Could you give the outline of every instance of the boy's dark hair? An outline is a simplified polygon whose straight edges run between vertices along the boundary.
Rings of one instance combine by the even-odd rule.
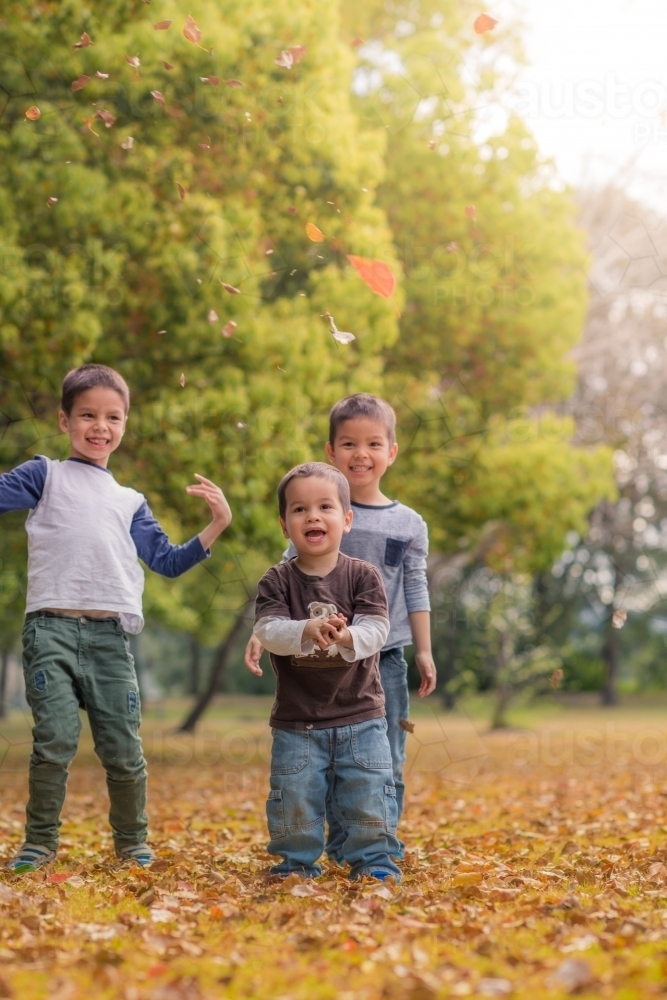
[[[384,424],[387,433],[390,447],[396,442],[396,415],[391,405],[384,400],[369,393],[358,393],[344,398],[335,404],[330,412],[329,433],[329,443],[334,446],[337,432],[341,424],[349,420],[359,418],[367,418]]]
[[[130,402],[130,394],[128,386],[122,376],[115,370],[105,365],[90,363],[79,367],[69,372],[64,379],[62,387],[61,406],[64,413],[69,415],[77,397],[90,389],[101,386],[115,390],[123,398],[126,414],[129,410]]]
[[[344,475],[335,467],[322,462],[309,462],[292,468],[282,479],[278,487],[279,512],[281,519],[285,519],[287,502],[286,497],[287,486],[295,479],[318,478],[325,479],[335,484],[343,510],[346,514],[351,508],[349,484]]]

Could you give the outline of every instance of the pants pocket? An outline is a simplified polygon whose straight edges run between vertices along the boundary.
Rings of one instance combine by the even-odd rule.
[[[353,758],[356,764],[365,769],[373,770],[384,769],[390,770],[392,766],[391,754],[387,734],[387,723],[383,717],[363,723],[351,725],[351,746]]]
[[[282,790],[270,790],[267,798],[266,809],[268,827],[271,838],[274,839],[285,836],[285,828],[283,794]]]
[[[307,731],[299,730],[288,730],[274,729],[273,734],[271,765],[271,774],[277,775],[284,774],[296,774],[307,766],[309,758],[309,735]]]
[[[396,831],[398,820],[398,813],[396,793],[396,788],[392,785],[384,785],[384,792],[385,816],[385,822],[388,829],[393,833]]]

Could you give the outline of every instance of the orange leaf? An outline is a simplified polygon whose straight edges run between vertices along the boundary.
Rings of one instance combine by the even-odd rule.
[[[167,19],[158,22],[153,25],[154,30],[165,30],[169,28],[173,22],[171,20]]]
[[[377,259],[371,259],[347,254],[347,259],[357,271],[364,282],[377,294],[388,299],[392,296],[396,286],[396,278],[387,264]]]
[[[56,884],[64,882],[68,880],[74,873],[72,872],[63,872],[59,873],[55,873],[47,877],[46,882],[52,884]]]
[[[202,37],[202,33],[194,20],[189,13],[182,30],[183,36],[189,41],[198,45]]]
[[[296,46],[291,46],[288,50],[292,57],[292,64],[297,65],[303,58],[307,51],[306,46],[300,45],[294,45]]]
[[[181,200],[185,200],[186,195],[186,191],[182,184],[178,183],[177,184],[179,195]]]
[[[305,230],[307,235],[311,241],[319,243],[323,242],[325,238],[324,234],[320,230],[317,226],[312,223],[306,223]]]
[[[41,112],[39,108],[35,106],[31,106],[26,110],[25,114],[25,118],[31,121],[37,121],[41,116]]]
[[[497,19],[486,13],[481,13],[476,19],[474,23],[474,29],[477,34],[482,34],[491,30],[496,26],[498,22]]]

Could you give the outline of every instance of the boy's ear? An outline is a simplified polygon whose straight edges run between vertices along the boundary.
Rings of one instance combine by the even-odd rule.
[[[354,515],[354,511],[351,509],[345,514],[344,522],[344,526],[343,530],[345,534],[350,532]]]
[[[279,522],[285,539],[292,541],[291,540],[289,534],[288,534],[286,522],[283,518],[279,518]]]
[[[388,457],[388,464],[389,466],[393,464],[397,456],[398,452],[398,443],[394,441],[394,443],[389,450]]]
[[[329,460],[332,464],[335,464],[334,454],[334,450],[330,442],[327,440],[325,447],[326,453]]]
[[[67,414],[61,409],[59,411],[58,418],[59,428],[61,432],[65,433],[69,433],[69,423]]]

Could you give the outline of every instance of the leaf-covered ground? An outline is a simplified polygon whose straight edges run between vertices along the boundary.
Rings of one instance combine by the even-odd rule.
[[[533,728],[488,735],[460,714],[446,716],[419,705],[411,748],[408,807],[402,831],[409,848],[401,886],[349,882],[343,873],[328,868],[317,882],[277,882],[267,876],[264,817],[267,737],[263,699],[235,703],[208,721],[196,738],[169,735],[171,717],[149,718],[143,728],[150,764],[152,840],[161,859],[151,872],[118,865],[110,853],[103,775],[86,741],[72,770],[59,861],[44,872],[0,878],[0,997],[70,999],[83,997],[166,1000],[201,997],[366,1000],[405,997],[415,1000],[466,995],[534,997],[568,995],[638,998],[666,992],[667,954],[667,732],[656,709],[610,714],[578,708],[533,720]],[[2,852],[5,857],[20,842],[26,786],[27,723],[18,715],[1,726]]]

